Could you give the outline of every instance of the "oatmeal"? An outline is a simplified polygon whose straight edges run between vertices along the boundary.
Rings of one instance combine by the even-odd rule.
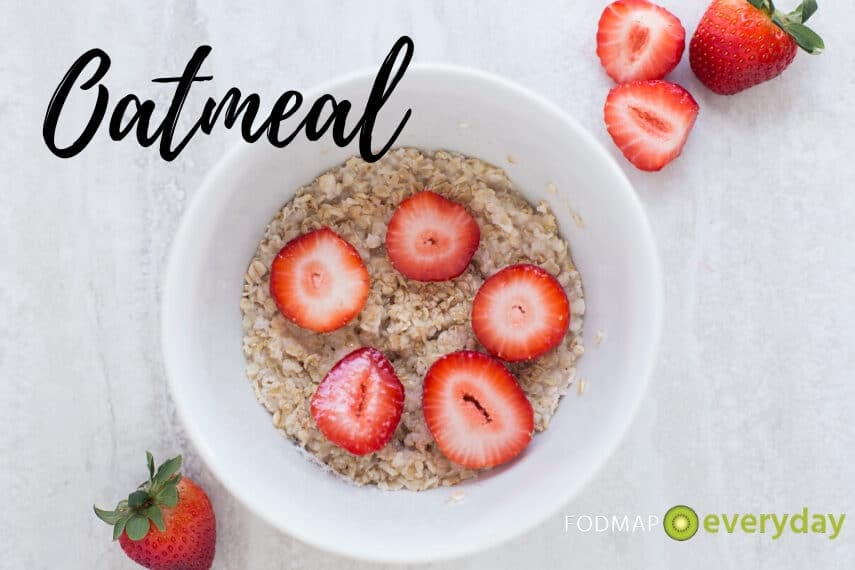
[[[426,425],[421,406],[423,378],[429,367],[441,356],[462,349],[481,350],[470,325],[471,302],[484,280],[508,265],[527,262],[540,266],[558,279],[570,303],[572,317],[568,333],[557,348],[532,361],[506,364],[519,381],[533,407],[535,431],[543,431],[576,376],[576,361],[584,352],[581,336],[582,320],[585,310],[581,280],[547,202],[531,205],[518,194],[502,169],[474,158],[442,151],[428,153],[413,149],[396,149],[372,165],[354,157],[303,187],[272,219],[247,270],[241,306],[245,336],[243,346],[247,359],[247,375],[259,400],[271,414],[274,426],[323,464],[357,484],[377,484],[380,488],[420,490],[452,485],[479,473],[452,463],[439,451]],[[345,326],[331,333],[319,334],[299,327],[282,316],[269,292],[269,267],[280,249],[293,238],[326,225],[356,247],[370,275],[370,292],[364,309]],[[310,400],[319,383],[336,362],[361,345],[379,349],[392,364],[405,390],[404,410],[396,432],[385,448],[369,455],[355,456],[333,444],[316,428],[310,413]],[[384,249],[386,225],[401,200],[426,187],[465,206],[481,227],[480,245],[465,272],[459,278],[441,282],[420,282],[407,279],[393,268]]]

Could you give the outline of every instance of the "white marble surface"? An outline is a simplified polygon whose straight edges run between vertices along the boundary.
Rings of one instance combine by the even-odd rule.
[[[187,456],[186,471],[209,488],[220,522],[216,568],[368,569],[372,565],[331,556],[278,533],[234,501],[198,460],[170,404],[159,350],[158,305],[166,255],[183,210],[207,170],[238,137],[229,131],[198,139],[172,164],[130,142],[108,143],[103,133],[75,160],[58,160],[41,143],[41,122],[52,91],[74,58],[90,47],[103,47],[114,59],[108,82],[115,97],[130,90],[166,103],[170,89],[146,82],[153,76],[179,72],[198,43],[215,47],[206,67],[216,78],[198,91],[186,108],[233,85],[261,93],[267,103],[286,88],[304,88],[348,70],[376,66],[400,33],[414,37],[417,60],[451,62],[483,68],[532,87],[574,115],[616,154],[602,124],[601,109],[609,84],[595,57],[593,35],[603,0],[468,2],[129,2],[121,3],[0,0],[0,245],[0,392],[0,487],[4,493],[0,557],[5,568],[132,568],[91,512],[91,503],[110,504],[139,479],[147,447],[160,457],[180,449]],[[660,513],[679,501],[705,512],[793,512],[803,507],[851,514],[838,541],[809,536],[700,535],[688,543],[675,543],[661,534],[567,534],[558,515],[528,534],[488,552],[430,568],[850,568],[855,566],[855,385],[853,381],[855,324],[855,173],[852,96],[855,85],[854,5],[839,0],[823,2],[814,22],[830,49],[815,59],[801,53],[783,78],[731,99],[712,95],[694,79],[685,60],[672,77],[693,91],[701,106],[701,116],[682,157],[660,174],[642,174],[625,165],[651,220],[664,264],[666,301],[661,357],[647,397],[629,435],[596,479],[563,513]],[[671,0],[666,2],[692,32],[707,0]]]

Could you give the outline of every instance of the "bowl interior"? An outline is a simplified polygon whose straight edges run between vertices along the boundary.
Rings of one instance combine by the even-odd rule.
[[[212,172],[197,193],[174,242],[163,300],[163,350],[173,396],[186,428],[211,469],[242,502],[271,523],[305,541],[345,555],[376,560],[414,561],[451,557],[484,548],[523,531],[560,509],[598,469],[623,434],[644,391],[658,338],[661,304],[659,267],[649,228],[635,195],[619,168],[590,135],[550,104],[505,81],[476,72],[437,66],[412,66],[380,114],[374,136],[375,144],[385,141],[407,107],[414,112],[396,145],[459,151],[504,167],[521,192],[531,201],[547,200],[552,206],[584,280],[587,308],[583,332],[587,350],[579,365],[579,376],[588,381],[584,396],[573,390],[563,399],[548,431],[537,435],[525,453],[514,463],[454,489],[464,491],[463,501],[449,502],[452,488],[421,492],[387,492],[352,486],[310,462],[272,427],[270,415],[258,404],[244,373],[240,301],[244,271],[270,219],[300,186],[359,151],[355,143],[341,150],[326,139],[313,144],[300,137],[285,149],[276,149],[264,142],[235,148]],[[355,118],[370,91],[374,73],[351,76],[318,90],[353,101]],[[592,342],[599,330],[608,335],[599,347]],[[575,210],[584,221],[584,228],[571,214]]]

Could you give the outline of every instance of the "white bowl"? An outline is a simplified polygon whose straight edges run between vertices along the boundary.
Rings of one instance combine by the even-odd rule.
[[[298,187],[358,152],[356,144],[340,150],[327,138],[313,144],[301,136],[285,149],[277,149],[263,141],[233,149],[211,172],[195,195],[174,242],[163,295],[162,339],[165,362],[174,400],[188,433],[211,470],[241,502],[272,525],[312,545],[347,556],[380,561],[425,561],[459,556],[495,545],[555,515],[585,485],[615,448],[637,409],[651,372],[660,329],[662,297],[659,262],[648,223],[634,191],[618,165],[593,137],[554,105],[508,81],[476,71],[437,65],[412,66],[379,116],[374,143],[382,143],[408,107],[414,112],[396,146],[455,150],[502,166],[530,202],[550,201],[583,278],[587,307],[583,329],[587,350],[577,370],[588,386],[581,397],[573,389],[562,401],[548,430],[535,436],[527,452],[515,462],[458,487],[419,492],[383,492],[373,487],[356,487],[314,465],[272,427],[270,414],[257,402],[244,371],[240,301],[245,270],[270,219]],[[324,91],[353,101],[356,116],[373,83],[374,72],[351,75],[320,87],[306,96],[307,103]],[[584,218],[584,228],[573,222],[570,206]],[[599,347],[592,341],[599,330],[608,336]],[[462,501],[448,501],[453,490],[465,493]],[[553,183],[558,193],[546,190]]]

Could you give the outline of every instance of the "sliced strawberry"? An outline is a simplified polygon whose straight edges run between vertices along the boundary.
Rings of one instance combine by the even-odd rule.
[[[426,423],[439,448],[451,461],[472,469],[492,467],[507,462],[521,453],[530,442],[533,430],[533,408],[514,377],[500,362],[486,354],[465,350],[449,354],[437,360],[429,370],[424,381],[422,406]]]
[[[425,190],[411,196],[400,203],[388,224],[386,239],[386,248],[390,261],[397,270],[408,278],[420,281],[443,281],[457,277],[465,271],[478,246],[480,239],[480,227],[464,206],[443,197],[433,192]]]
[[[570,320],[570,306],[563,288],[555,278],[542,268],[528,264],[508,266],[492,276],[481,286],[474,299],[472,309],[472,328],[479,341],[489,352],[507,361],[520,361],[535,358],[549,351],[560,343],[567,331]]]
[[[685,48],[685,31],[679,19],[666,9],[645,0],[617,0],[606,7],[600,18],[597,35],[597,53],[608,75],[618,83],[649,79],[662,79],[678,65]]]
[[[699,107],[692,95],[679,85],[663,81],[640,81],[618,86],[612,89],[607,98],[604,111],[605,121],[608,131],[615,143],[627,159],[640,169],[647,171],[658,171],[680,154],[698,115]]]
[[[295,238],[282,248],[272,263],[270,279],[270,292],[282,314],[301,327],[317,332],[328,332],[342,327],[361,311],[368,297],[370,281],[366,267],[355,248],[340,236],[328,228],[324,227]]]
[[[401,417],[404,401],[404,389],[392,366],[381,352],[373,348],[366,347],[355,350],[336,363],[321,382],[311,400],[311,414],[317,426],[327,439],[355,455],[364,455],[382,449],[393,436]]]

